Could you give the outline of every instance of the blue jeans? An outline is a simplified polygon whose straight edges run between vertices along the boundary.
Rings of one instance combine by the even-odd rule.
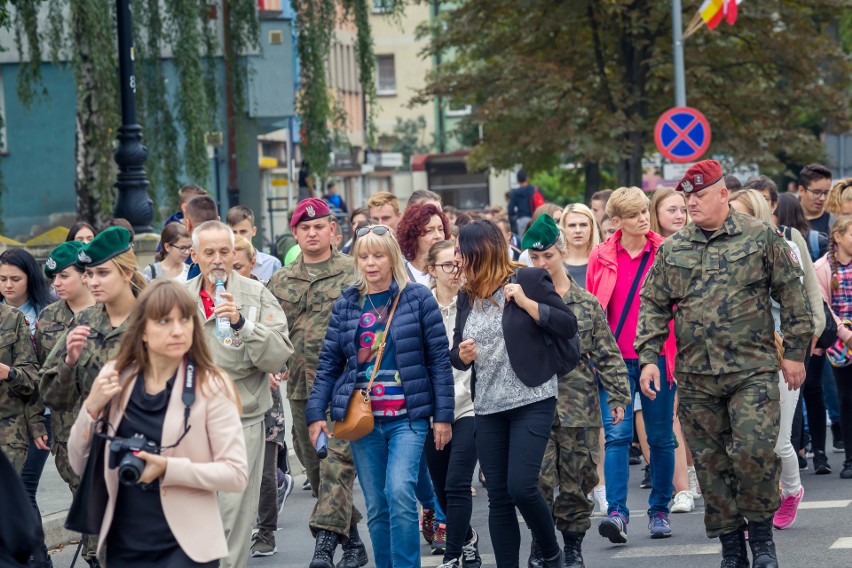
[[[832,424],[840,424],[841,416],[835,375],[832,366],[826,357],[824,367],[822,378],[823,382],[823,391],[827,412]]]
[[[669,504],[673,490],[674,458],[674,437],[672,428],[676,385],[669,386],[666,376],[665,357],[660,357],[658,363],[661,379],[661,388],[653,402],[640,393],[644,421],[650,449],[652,490],[649,499],[649,516],[658,513],[669,513]],[[605,436],[605,451],[604,468],[609,514],[617,512],[629,520],[629,511],[626,504],[629,473],[629,451],[633,436],[633,411],[632,404],[625,408],[624,420],[614,427],[606,393],[599,387],[601,407]],[[641,369],[638,360],[628,358],[625,362],[628,368],[631,391],[631,400],[638,385]]]
[[[423,447],[429,425],[428,421],[424,419],[410,421],[406,419],[386,421],[377,418],[373,431],[362,439],[350,443],[359,481],[365,497],[369,530],[372,542],[375,568],[420,568],[420,556],[416,489]]]
[[[427,465],[425,452],[421,457],[416,488],[416,497],[421,506],[425,509],[433,510],[435,514],[435,521],[439,524],[446,524],[446,519],[438,501]]]

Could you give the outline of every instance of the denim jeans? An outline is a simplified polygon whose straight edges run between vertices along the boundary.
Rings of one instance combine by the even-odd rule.
[[[438,524],[446,524],[446,519],[440,505],[427,465],[427,461],[424,453],[421,457],[416,488],[416,496],[417,500],[424,509],[434,510],[435,520]]]
[[[832,423],[840,424],[841,418],[840,408],[836,380],[832,366],[826,357],[823,372],[823,386],[824,398],[828,416]]]
[[[424,441],[429,427],[428,421],[424,419],[415,420],[401,419],[388,421],[377,419],[373,431],[362,439],[350,443],[358,477],[366,502],[369,530],[372,542],[375,568],[420,568],[420,558],[416,490]]]
[[[656,398],[652,401],[640,392],[643,416],[650,448],[652,489],[649,498],[649,516],[658,513],[669,513],[669,504],[673,490],[674,458],[674,437],[672,428],[676,385],[669,386],[666,376],[665,356],[658,359],[661,386]],[[629,520],[629,511],[626,504],[629,473],[629,451],[633,435],[633,406],[626,407],[624,420],[616,426],[612,426],[612,418],[606,393],[600,388],[600,397],[605,436],[605,453],[604,468],[609,513],[618,512]],[[638,386],[641,370],[638,360],[629,358],[626,362],[629,374],[631,389],[631,398]]]

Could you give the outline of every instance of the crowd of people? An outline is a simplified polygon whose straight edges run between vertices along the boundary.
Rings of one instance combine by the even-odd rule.
[[[844,454],[839,476],[852,478],[852,347],[852,178],[833,182],[830,170],[815,164],[801,169],[796,192],[780,192],[764,175],[741,184],[713,160],[692,165],[676,188],[601,190],[586,204],[548,204],[522,171],[505,208],[459,212],[431,191],[417,190],[402,210],[397,196],[382,191],[351,212],[332,186],[324,198],[304,197],[291,214],[292,245],[272,256],[254,248],[255,216],[247,206],[232,207],[221,221],[215,201],[201,188],[190,184],[179,191],[180,209],[165,223],[154,262],[141,267],[134,251],[132,226],[117,218],[100,230],[78,222],[41,266],[22,248],[0,254],[0,475],[14,469],[28,497],[20,518],[40,517],[35,496],[48,454],[83,509],[102,504],[95,530],[83,537],[80,555],[91,566],[245,566],[249,557],[275,555],[278,517],[294,484],[284,437],[284,396],[290,408],[293,448],[316,502],[307,524],[316,541],[309,568],[420,567],[421,536],[442,559],[441,568],[480,568],[480,532],[471,522],[477,462],[488,496],[488,530],[499,568],[521,565],[519,510],[532,537],[528,568],[583,567],[582,542],[599,514],[598,534],[613,543],[627,544],[631,517],[627,504],[629,465],[645,462],[641,487],[650,489],[645,521],[650,539],[672,536],[672,514],[691,512],[703,498],[706,535],[722,542],[722,567],[778,567],[773,530],[791,527],[804,494],[800,472],[833,473],[827,449]],[[43,540],[37,536],[6,547],[16,565],[51,566]],[[367,509],[360,512],[352,499],[357,478]],[[338,215],[346,215],[353,234],[345,244]],[[365,514],[372,552],[358,535]]]

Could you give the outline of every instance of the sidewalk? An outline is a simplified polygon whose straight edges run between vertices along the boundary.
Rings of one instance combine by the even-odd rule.
[[[64,525],[72,500],[72,496],[69,488],[59,475],[55,467],[53,454],[48,459],[39,486],[37,501],[42,515],[42,519],[45,535],[45,542],[48,549],[54,549],[73,540],[78,541],[81,536],[77,533],[73,533],[64,529]],[[289,452],[289,461],[291,469],[297,474],[302,473],[302,467],[294,453],[291,432],[292,418],[288,401],[285,399],[283,404],[286,424],[285,438]]]

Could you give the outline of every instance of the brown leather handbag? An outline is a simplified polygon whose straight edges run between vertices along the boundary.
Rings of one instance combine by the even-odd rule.
[[[335,423],[332,437],[350,441],[361,439],[372,431],[374,427],[374,420],[369,394],[377,373],[380,368],[383,355],[391,322],[399,301],[400,294],[398,294],[394,302],[382,336],[382,342],[378,348],[376,360],[370,380],[366,389],[357,389],[351,396],[344,419]]]

